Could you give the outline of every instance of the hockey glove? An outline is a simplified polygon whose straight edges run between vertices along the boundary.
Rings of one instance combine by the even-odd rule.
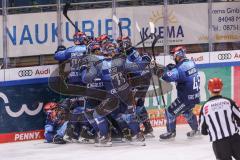
[[[170,70],[174,69],[176,65],[171,63],[169,64],[165,67],[169,70]]]
[[[54,52],[56,53],[60,51],[62,51],[66,50],[66,47],[62,45],[58,46],[57,50]]]
[[[151,61],[151,57],[147,55],[143,55],[142,58],[143,61],[146,61],[150,63]]]
[[[158,75],[156,76],[161,77],[165,71],[167,69],[164,67],[159,65],[155,65],[157,66],[154,66],[153,70],[155,75]]]

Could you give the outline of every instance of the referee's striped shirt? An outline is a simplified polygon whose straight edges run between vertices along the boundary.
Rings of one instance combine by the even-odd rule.
[[[235,134],[239,132],[238,128],[240,125],[240,110],[237,106],[234,101],[225,97],[219,95],[217,96],[211,97],[202,107],[200,113],[199,125],[201,133],[205,135],[209,134],[210,138],[210,141],[214,141],[219,140],[225,137],[228,137]]]

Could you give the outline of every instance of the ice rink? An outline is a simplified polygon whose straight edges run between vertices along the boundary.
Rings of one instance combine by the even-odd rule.
[[[206,136],[197,137],[193,139],[189,139],[186,137],[186,133],[190,128],[186,125],[178,125],[177,128],[177,135],[175,140],[167,141],[159,141],[158,136],[166,130],[163,127],[154,129],[155,138],[149,139],[146,140],[146,146],[140,146],[132,145],[121,143],[113,143],[113,147],[96,147],[91,144],[79,144],[75,143],[63,145],[49,144],[43,143],[43,140],[32,141],[12,143],[0,144],[0,159],[3,160],[214,160],[215,158],[208,137]]]

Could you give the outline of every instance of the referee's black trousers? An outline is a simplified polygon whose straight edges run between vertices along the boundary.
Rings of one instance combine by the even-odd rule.
[[[235,135],[225,138],[216,141],[212,143],[212,148],[213,146],[214,153],[217,159],[218,160],[232,160],[232,156],[233,157],[237,160],[240,160],[240,136],[239,134],[235,134]]]

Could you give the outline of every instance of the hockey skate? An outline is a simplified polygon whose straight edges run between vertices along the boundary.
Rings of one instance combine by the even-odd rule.
[[[187,132],[187,134],[186,134],[188,138],[192,138],[198,136],[200,136],[201,135],[199,130],[194,130]]]
[[[170,140],[175,138],[176,136],[176,132],[167,132],[163,134],[162,134],[159,136],[160,140]]]
[[[95,143],[95,139],[91,139],[82,137],[80,136],[78,140],[79,143],[86,144],[94,144]]]
[[[140,131],[137,135],[133,136],[131,142],[130,143],[134,145],[146,146],[144,134],[141,132]]]
[[[66,144],[66,142],[61,136],[57,135],[55,135],[53,139],[53,143],[56,144]]]
[[[88,128],[84,127],[82,129],[79,137],[78,140],[79,143],[88,144],[94,144],[95,142],[95,137],[96,139],[95,134],[91,133],[93,132],[90,132]]]
[[[109,136],[105,137],[107,136],[102,136],[98,138],[96,143],[95,144],[96,147],[111,147],[112,145],[111,137]]]
[[[127,128],[126,128],[122,130],[123,138],[122,137],[122,142],[131,142],[132,141],[131,130]]]
[[[78,142],[78,140],[73,138],[70,136],[66,134],[65,134],[63,138],[63,140],[67,142],[72,143]]]
[[[63,140],[67,142],[72,143],[77,142],[78,136],[79,135],[75,132],[74,131],[74,126],[69,123],[68,124],[68,125],[65,133],[63,137]]]
[[[153,133],[153,129],[149,121],[147,121],[143,123],[145,129],[144,129],[143,133],[146,138],[154,138],[155,137]]]

